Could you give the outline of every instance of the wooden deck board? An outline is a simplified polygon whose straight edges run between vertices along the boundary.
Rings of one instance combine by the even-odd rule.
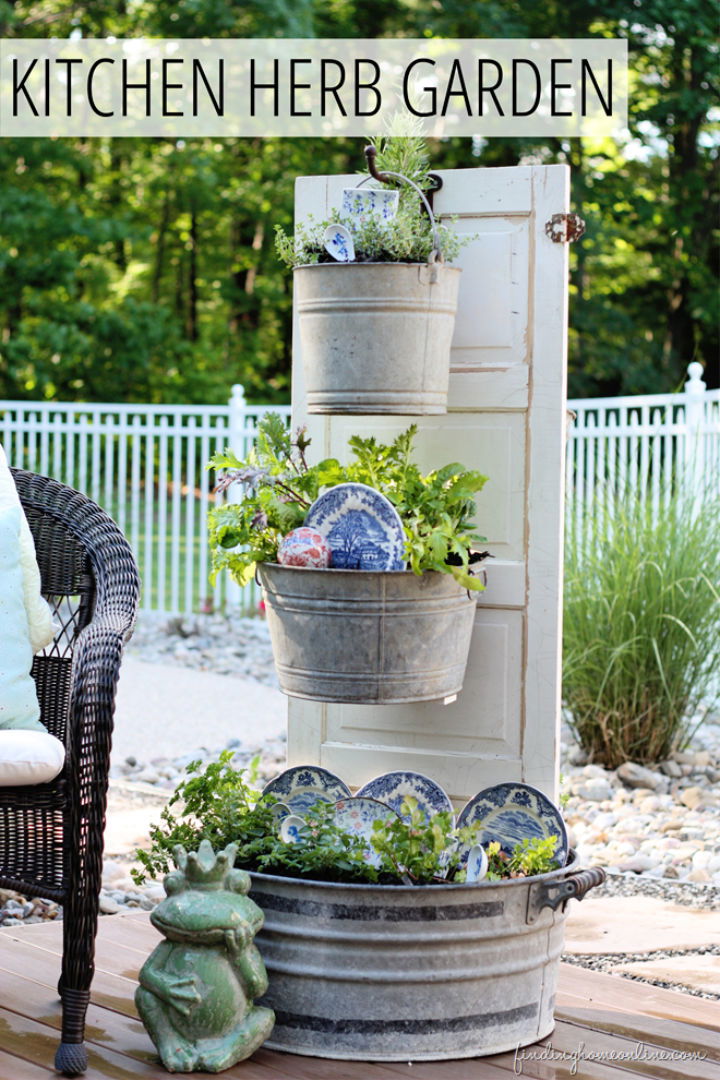
[[[636,1080],[640,1077],[662,1080],[720,1080],[720,1012],[717,1003],[564,964],[561,969],[554,1033],[542,1043],[515,1054],[445,1062],[382,1063],[348,1062],[297,1056],[261,1049],[252,1058],[221,1074],[231,1080],[402,1080],[507,1080],[520,1073],[532,1080]],[[90,1059],[87,1080],[165,1080],[169,1074],[159,1065],[154,1049],[134,1010],[133,997],[138,969],[159,938],[145,912],[101,918],[92,999],[88,1014],[87,1040]],[[40,1080],[56,1076],[52,1068],[61,1017],[56,988],[61,954],[62,924],[56,923],[0,930],[0,1080]],[[661,1054],[700,1052],[702,1059],[661,1060]],[[527,1056],[549,1046],[565,1060]],[[583,1046],[585,1057],[575,1064],[572,1056]],[[636,1056],[638,1044],[645,1050],[645,1059]]]
[[[680,993],[618,976],[597,972],[569,964],[561,964],[561,976],[558,1000],[559,1007],[600,1008],[624,1012],[631,1010],[639,1014],[678,1021],[703,1027],[720,1032],[720,1007],[717,1001]]]

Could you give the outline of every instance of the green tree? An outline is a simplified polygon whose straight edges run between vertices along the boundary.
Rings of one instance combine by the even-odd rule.
[[[289,394],[292,289],[273,252],[273,226],[292,224],[294,178],[301,174],[356,171],[362,161],[362,140],[207,139],[1,140],[0,152],[0,393],[9,397],[218,402],[226,399],[232,382],[243,382],[251,400],[287,401]],[[6,36],[131,35],[200,36],[342,36],[563,37],[624,36],[629,40],[631,67],[630,135],[625,146],[606,141],[505,139],[443,141],[432,146],[435,168],[567,162],[572,166],[574,207],[588,222],[587,234],[571,251],[570,395],[671,391],[680,385],[689,359],[706,362],[708,383],[715,384],[717,235],[710,229],[718,187],[718,144],[709,117],[717,98],[713,0],[635,0],[631,12],[626,0],[547,0],[534,6],[515,0],[449,0],[429,8],[407,0],[253,0],[182,0],[178,3],[89,0],[70,8],[61,0],[0,0],[0,26]]]

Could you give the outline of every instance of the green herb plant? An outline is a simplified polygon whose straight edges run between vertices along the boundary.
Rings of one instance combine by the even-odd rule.
[[[287,843],[276,836],[271,847],[256,859],[255,869],[263,872],[285,876],[354,883],[379,881],[378,871],[366,861],[366,846],[362,837],[345,831],[335,823],[334,816],[335,806],[330,803],[319,801],[305,815],[305,824],[299,831],[299,843]]]
[[[360,224],[354,216],[343,216],[338,210],[320,222],[311,217],[290,236],[280,226],[276,226],[276,251],[281,261],[291,269],[299,266],[336,261],[325,250],[323,240],[326,227],[335,224],[345,225],[353,235],[356,262],[422,263],[428,261],[435,247],[432,225],[415,190],[401,181],[393,180],[381,187],[399,189],[399,204],[395,217],[388,221],[370,219]],[[380,171],[400,173],[415,183],[423,191],[430,187],[428,146],[424,139],[416,136],[390,135],[372,141],[377,151],[377,166]],[[471,237],[461,238],[445,224],[437,224],[437,233],[440,256],[444,261],[452,261]]]
[[[435,246],[433,231],[429,219],[415,210],[404,210],[401,205],[395,217],[388,222],[370,218],[359,224],[356,218],[335,211],[327,218],[319,222],[310,216],[304,225],[297,228],[294,236],[287,235],[281,226],[277,224],[275,243],[278,257],[289,268],[322,263],[336,263],[335,259],[325,250],[323,240],[327,227],[336,224],[344,225],[353,234],[356,263],[427,263]],[[460,237],[444,224],[437,224],[439,250],[443,259],[449,262],[455,259],[462,248],[471,238]]]
[[[373,438],[352,437],[348,442],[353,457],[347,466],[332,458],[309,466],[305,453],[310,443],[304,428],[291,434],[278,414],[269,413],[259,422],[256,445],[242,461],[228,450],[215,455],[208,466],[225,472],[217,488],[224,492],[234,483],[243,487],[243,501],[236,503],[226,502],[210,510],[209,526],[213,581],[219,571],[227,570],[241,586],[252,579],[257,562],[276,562],[279,542],[288,532],[302,524],[311,505],[322,490],[349,481],[361,482],[382,492],[397,509],[405,530],[405,556],[410,569],[418,575],[429,569],[452,574],[463,587],[477,591],[484,589],[483,579],[470,572],[470,552],[481,540],[472,521],[477,509],[473,496],[483,488],[487,477],[456,462],[423,475],[411,459],[417,425],[413,425],[388,445]]]
[[[459,845],[476,843],[477,827],[454,828],[452,813],[439,811],[428,820],[413,797],[406,797],[400,806],[401,818],[377,820],[373,823],[372,847],[381,857],[384,872],[409,884],[430,884],[434,882],[463,879],[465,872],[460,870],[461,859]]]
[[[319,801],[306,813],[298,844],[282,842],[273,808],[277,800],[272,795],[262,796],[255,786],[258,758],[248,770],[234,768],[232,751],[226,751],[202,770],[198,760],[187,765],[187,777],[181,781],[150,831],[150,848],[136,851],[137,868],[131,874],[137,883],[166,874],[173,865],[173,850],[177,844],[194,851],[205,838],[217,849],[237,844],[236,867],[289,877],[344,883],[427,884],[466,880],[460,853],[463,846],[477,843],[478,826],[454,828],[451,813],[440,812],[427,821],[413,798],[406,798],[401,807],[402,819],[376,822],[370,843],[380,859],[377,867],[368,862],[365,839],[336,825],[333,804]],[[554,868],[553,851],[555,837],[544,840],[532,839],[517,846],[511,856],[503,855],[497,842],[487,846],[491,868],[487,880],[533,875]]]
[[[503,851],[499,842],[495,841],[488,844],[486,848],[488,859],[488,870],[485,881],[495,881],[507,878],[529,877],[545,873],[558,868],[559,864],[553,856],[558,837],[553,835],[545,838],[538,837],[526,838],[516,845],[510,854]]]

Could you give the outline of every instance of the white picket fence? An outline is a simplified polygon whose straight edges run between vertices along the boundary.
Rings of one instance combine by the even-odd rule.
[[[568,406],[576,416],[568,421],[566,493],[567,505],[566,543],[584,546],[591,534],[592,521],[607,510],[612,494],[632,491],[655,507],[681,495],[699,501],[704,496],[720,498],[720,390],[707,390],[700,363],[691,363],[683,392],[677,394],[623,397],[569,401]]]
[[[102,404],[0,401],[0,435],[11,465],[49,475],[88,494],[116,520],[132,545],[142,576],[142,609],[173,613],[218,610],[229,599],[252,611],[257,601],[254,585],[242,593],[220,578],[213,589],[208,583],[210,563],[206,522],[208,509],[214,504],[215,473],[204,468],[213,454],[230,446],[243,456],[254,440],[258,419],[267,411],[275,411],[289,418],[290,406],[247,406],[241,386],[235,386],[229,403],[223,406]]]
[[[214,589],[208,583],[210,563],[206,527],[207,510],[214,504],[215,476],[204,467],[213,453],[230,445],[242,457],[252,443],[260,415],[273,410],[290,419],[288,406],[247,406],[241,386],[235,386],[227,406],[89,404],[0,401],[0,436],[11,464],[50,475],[85,492],[115,518],[129,539],[139,565],[143,583],[142,604],[146,610],[174,613],[221,609],[228,601],[252,612],[258,599],[254,585],[241,591],[219,579]],[[691,365],[684,394],[571,401],[567,404],[577,417],[568,430],[567,491],[571,543],[581,543],[594,513],[601,512],[607,491],[627,485],[653,500],[672,497],[680,484],[694,491],[709,480],[720,483],[720,391],[706,391],[699,365]]]

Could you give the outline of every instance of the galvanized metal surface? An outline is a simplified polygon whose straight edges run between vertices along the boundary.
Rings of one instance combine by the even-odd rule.
[[[443,265],[368,263],[360,264],[323,264],[295,269],[295,296],[298,314],[309,413],[371,413],[421,415],[446,413],[450,353],[461,270]]]
[[[578,869],[575,858],[567,868],[533,879],[518,879],[486,885],[387,886],[339,885],[254,874],[251,896],[265,912],[265,925],[256,940],[269,974],[269,990],[262,1003],[275,1009],[276,1025],[267,1046],[279,1050],[322,1057],[382,1061],[434,1060],[489,1055],[525,1046],[548,1035],[554,1027],[553,1010],[558,963],[563,946],[564,911],[545,908],[533,924],[526,923],[531,883],[566,877]]]
[[[420,576],[404,571],[319,570],[263,564],[259,568],[280,688],[288,695],[312,700],[364,704],[399,703],[441,699],[458,693],[462,688],[477,602],[448,575],[430,571]]]

